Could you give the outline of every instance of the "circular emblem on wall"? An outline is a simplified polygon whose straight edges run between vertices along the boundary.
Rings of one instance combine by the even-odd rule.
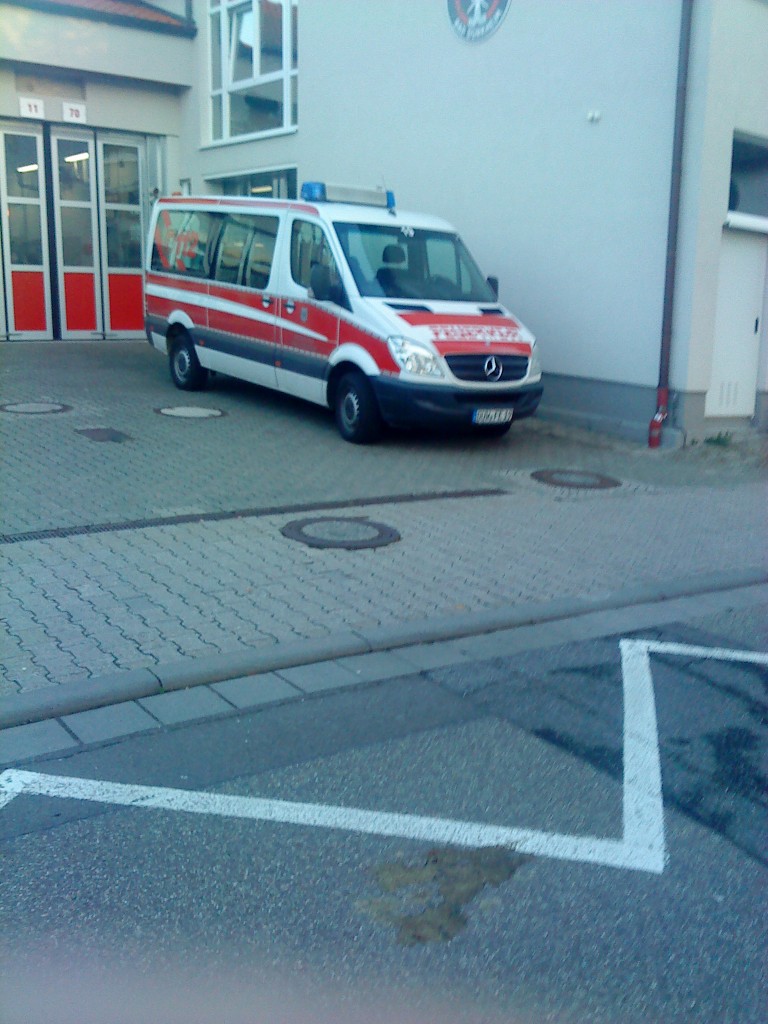
[[[497,30],[507,12],[509,5],[509,0],[447,0],[448,14],[454,30],[461,39],[470,42],[479,42],[485,40]]]

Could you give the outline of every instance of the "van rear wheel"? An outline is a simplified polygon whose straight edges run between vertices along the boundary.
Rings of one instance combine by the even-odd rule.
[[[360,444],[367,444],[378,440],[382,432],[382,421],[374,393],[366,377],[359,370],[344,374],[336,390],[334,410],[337,427],[342,437],[349,442]]]
[[[186,333],[176,337],[170,348],[169,364],[171,377],[176,387],[182,390],[199,390],[205,385],[208,375],[208,371],[200,365],[191,337]]]

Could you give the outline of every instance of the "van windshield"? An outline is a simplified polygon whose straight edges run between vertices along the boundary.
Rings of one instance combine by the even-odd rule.
[[[437,300],[483,302],[497,302],[496,296],[457,234],[395,225],[362,224],[335,222],[334,226],[359,292],[364,296],[379,296],[409,300]]]

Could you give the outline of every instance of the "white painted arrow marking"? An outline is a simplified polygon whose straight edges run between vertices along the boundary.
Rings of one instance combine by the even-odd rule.
[[[640,640],[621,640],[624,713],[623,838],[617,839],[570,835],[448,819],[310,803],[293,802],[74,778],[10,769],[0,774],[0,809],[21,794],[90,801],[128,807],[149,808],[323,828],[469,847],[504,846],[532,855],[655,873],[663,872],[666,854],[659,747],[650,654],[657,653],[768,665],[768,654],[705,648]]]

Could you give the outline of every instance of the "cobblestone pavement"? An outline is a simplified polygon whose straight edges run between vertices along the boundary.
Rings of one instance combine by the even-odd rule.
[[[240,650],[357,629],[566,597],[606,594],[629,586],[736,570],[768,570],[766,535],[766,447],[764,438],[659,452],[535,420],[520,422],[503,441],[392,434],[376,447],[362,448],[343,443],[325,411],[219,377],[204,393],[184,394],[171,387],[164,361],[145,342],[5,345],[0,352],[0,452],[3,486],[0,526],[2,658],[0,697],[197,655]],[[333,530],[357,529],[348,520],[373,520],[396,530],[401,539],[386,546],[356,550],[310,547],[280,533],[288,523],[309,517],[338,518]],[[530,475],[545,467],[609,475],[622,484],[603,491],[547,486]],[[211,418],[167,416],[157,411],[171,406],[222,413]]]

